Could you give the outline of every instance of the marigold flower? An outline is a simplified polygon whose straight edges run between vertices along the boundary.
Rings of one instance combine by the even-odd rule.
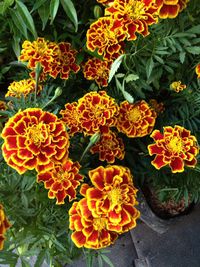
[[[69,228],[74,231],[71,236],[72,240],[78,248],[83,247],[94,249],[100,249],[108,246],[114,243],[118,236],[118,234],[114,232],[107,229],[108,219],[105,213],[94,217],[88,207],[86,198],[82,198],[79,202],[74,202],[69,212],[70,217],[69,220],[70,223]]]
[[[177,17],[180,12],[184,9],[185,9],[189,0],[156,0],[156,3],[158,7],[158,14],[161,19],[173,18]]]
[[[50,64],[46,64],[44,67],[44,71],[54,78],[56,78],[60,73],[60,78],[63,79],[68,79],[69,77],[70,72],[72,71],[75,73],[76,73],[80,70],[80,66],[79,66],[75,63],[76,59],[77,51],[73,49],[72,48],[70,43],[66,42],[62,42],[58,44],[58,49],[59,47],[58,53],[54,54],[54,58],[52,63]]]
[[[158,114],[163,113],[165,109],[164,104],[163,102],[158,103],[157,100],[153,99],[150,99],[149,104],[152,109]]]
[[[99,142],[98,142],[93,146],[92,147],[90,151],[92,154],[97,153],[99,153],[99,158],[101,161],[105,161],[105,160],[109,163],[114,163],[116,158],[120,159],[121,160],[123,159],[125,155],[124,146],[123,142],[121,138],[117,137],[116,133],[110,131],[107,133],[105,133],[101,135],[101,138]]]
[[[101,5],[105,5],[105,6],[110,4],[113,3],[114,0],[96,0],[97,2],[103,4]]]
[[[175,81],[171,83],[170,88],[176,92],[178,93],[179,92],[184,90],[184,88],[185,90],[187,86],[186,85],[181,83],[181,81]]]
[[[118,107],[114,99],[107,95],[105,91],[102,91],[98,92],[91,92],[84,95],[83,97],[78,100],[77,111],[78,109],[79,119],[80,125],[83,130],[84,133],[88,135],[92,135],[97,132],[108,132],[108,128],[114,126],[116,122],[116,116],[118,112]]]
[[[79,121],[79,116],[80,116],[77,109],[77,102],[72,102],[74,103],[68,103],[65,105],[65,109],[60,111],[60,113],[62,116],[62,120],[66,125],[69,129],[69,133],[70,135],[74,135],[74,133],[81,132],[82,130]]]
[[[150,134],[153,129],[157,115],[155,111],[149,107],[147,103],[143,100],[133,104],[128,103],[128,101],[125,101],[121,103],[119,111],[119,114],[117,118],[117,129],[121,132],[125,134],[129,137],[142,137],[146,135]]]
[[[19,98],[23,95],[25,97],[29,94],[35,92],[35,84],[36,84],[35,80],[28,78],[30,79],[26,79],[19,81],[15,81],[10,84],[8,88],[8,91],[5,96],[8,97],[14,97]],[[38,85],[37,92],[38,93],[42,90],[42,86],[40,85]]]
[[[31,42],[27,40],[24,41],[22,45],[22,49],[21,54],[19,58],[20,61],[24,62],[28,61],[28,63],[27,67],[31,69],[35,69],[38,62],[39,63],[44,67],[48,68],[47,67],[53,60],[53,56],[57,55],[59,50],[57,44],[53,42],[47,41],[43,38],[36,38],[38,39],[32,42]]]
[[[190,167],[194,168],[197,162],[196,158],[195,158],[199,151],[199,149],[197,145],[197,141],[195,136],[191,135],[189,130],[188,130],[183,127],[177,125],[173,128],[170,126],[164,127],[163,135],[159,130],[154,130],[151,136],[154,140],[156,144],[149,144],[148,149],[150,156],[155,155],[155,159],[151,162],[153,166],[157,169],[159,169],[167,165],[169,165],[173,173],[182,172],[184,171],[184,165]]]
[[[99,59],[95,58],[91,58],[93,59],[90,59],[84,64],[83,69],[83,73],[85,78],[89,80],[95,80],[99,87],[106,87],[108,84],[108,80],[109,76],[110,68],[112,62],[107,61],[103,61]]]
[[[0,203],[0,250],[4,249],[3,248],[5,237],[6,236],[4,236],[8,228],[11,226],[7,218],[6,217],[6,216],[4,212],[3,207]]]
[[[124,53],[124,48],[123,50],[124,44],[125,34],[121,26],[121,22],[120,21],[116,21],[108,17],[103,17],[101,18],[100,18],[95,22],[91,24],[89,29],[87,32],[87,48],[93,52],[97,50],[98,54],[104,56],[102,57],[106,60],[111,61],[115,59],[120,55]]]
[[[0,101],[0,110],[6,110],[7,108],[6,102],[1,100]]]
[[[43,111],[38,108],[30,108],[19,112],[9,119],[4,128],[1,135],[4,140],[2,150],[4,158],[8,165],[15,169],[19,174],[23,174],[25,171],[35,169],[38,171],[47,170],[52,168],[54,163],[61,160],[64,156],[68,155],[69,137],[66,131],[64,123],[57,118],[55,114]]]
[[[195,70],[198,78],[200,79],[200,63],[196,66]]]
[[[83,176],[79,174],[80,164],[77,162],[73,163],[70,159],[65,159],[55,164],[52,168],[47,171],[44,171],[40,173],[38,173],[37,180],[39,182],[41,181],[44,182],[45,189],[49,189],[48,196],[51,200],[52,199],[56,198],[56,204],[64,204],[64,200],[68,195],[69,201],[71,201],[76,198],[76,188],[80,185],[80,181],[83,180]]]
[[[148,26],[157,23],[158,19],[157,12],[157,7],[155,4],[155,0],[115,0],[107,9],[106,7],[105,13],[106,15],[110,15],[113,20],[119,21],[122,23],[121,27],[126,34],[127,40],[133,40],[137,39],[136,32],[141,34],[146,37],[149,33]]]
[[[94,187],[88,188],[85,193],[89,209],[94,217],[102,214],[106,214],[109,219],[107,226],[108,230],[117,232],[122,233],[127,231],[136,226],[136,220],[140,214],[138,210],[133,206],[137,204],[136,198],[136,194],[137,190],[133,185],[133,178],[131,174],[129,169],[121,166],[114,165],[105,167],[105,168],[101,166],[93,170],[89,171],[89,176],[92,183]]]

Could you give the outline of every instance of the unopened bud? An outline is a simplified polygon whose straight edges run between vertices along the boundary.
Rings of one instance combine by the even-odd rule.
[[[61,87],[57,87],[55,91],[55,92],[54,96],[57,97],[58,97],[62,94],[62,90]]]
[[[102,9],[99,5],[95,5],[93,10],[94,16],[96,19],[97,19],[103,16],[103,10]]]
[[[93,145],[99,141],[100,139],[101,134],[99,132],[94,134],[90,137],[90,144]]]

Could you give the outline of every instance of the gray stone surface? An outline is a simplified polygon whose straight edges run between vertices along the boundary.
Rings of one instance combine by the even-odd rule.
[[[161,234],[152,230],[152,229],[142,222],[140,222],[136,228],[131,231],[132,238],[138,255],[139,260],[134,261],[136,266],[155,267],[200,267],[200,206],[196,206],[190,214],[175,218],[170,220],[170,222],[168,225],[168,229],[165,233]]]

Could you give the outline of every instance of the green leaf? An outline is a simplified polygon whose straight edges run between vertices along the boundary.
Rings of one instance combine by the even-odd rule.
[[[34,265],[34,267],[41,267],[45,259],[46,251],[47,250],[41,250],[38,256],[37,255],[37,259]]]
[[[186,50],[190,53],[195,55],[199,55],[200,53],[200,46],[195,46],[191,47],[186,47]]]
[[[48,21],[50,12],[50,7],[48,3],[43,4],[45,5],[40,6],[40,8],[38,10],[39,15],[42,21],[43,27],[42,25],[42,30],[44,30]]]
[[[148,59],[146,65],[146,70],[147,78],[149,78],[152,72],[154,65],[154,63],[152,57]]]
[[[19,30],[26,39],[28,39],[27,31],[27,27],[23,20],[18,12],[13,10],[14,9],[9,9],[9,12],[13,21],[13,25],[19,29]]]
[[[14,0],[4,0],[3,3],[0,3],[0,14],[3,15],[4,15],[4,14],[7,10],[9,6],[11,6],[14,2]]]
[[[108,83],[110,83],[115,74],[119,68],[122,62],[125,55],[123,55],[125,54],[121,55],[112,63],[109,75]]]
[[[74,25],[75,29],[75,32],[77,32],[78,28],[78,22],[77,13],[73,3],[71,0],[60,0],[61,3],[65,12]]]
[[[31,13],[36,10],[44,4],[47,0],[37,0],[34,5],[30,13]]]
[[[183,64],[185,60],[186,52],[181,52],[179,55],[180,62]]]
[[[134,99],[127,91],[123,90],[122,92],[124,97],[128,102],[132,104],[134,101]]]
[[[113,263],[111,261],[107,256],[102,254],[103,255],[101,255],[103,259],[110,267],[114,267]]]
[[[59,7],[59,2],[60,4],[59,0],[51,0],[50,5],[50,9],[51,23],[49,24],[52,24],[55,18]]]
[[[125,79],[126,83],[128,83],[132,81],[135,81],[139,79],[139,76],[135,74],[129,74]]]

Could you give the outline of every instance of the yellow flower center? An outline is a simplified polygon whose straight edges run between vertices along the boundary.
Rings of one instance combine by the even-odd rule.
[[[128,117],[130,121],[134,122],[138,121],[141,117],[141,113],[139,109],[137,108],[138,107],[134,108],[129,112]]]
[[[141,19],[145,19],[147,18],[145,10],[145,5],[143,1],[134,0],[130,0],[128,5],[125,8],[125,12],[128,16],[130,19],[134,20]]]
[[[104,218],[98,217],[100,218],[94,218],[93,223],[94,229],[98,231],[102,231],[101,230],[106,228],[107,220],[108,219]]]
[[[98,68],[97,71],[97,76],[102,78],[106,78],[107,80],[108,72],[107,74],[107,69],[106,68],[102,66],[103,67]]]
[[[167,147],[169,150],[170,151],[173,153],[180,153],[182,151],[183,147],[183,143],[181,139],[182,138],[177,137],[173,137],[169,142],[167,145]]]
[[[36,49],[37,53],[40,55],[44,55],[48,49],[48,47],[46,43],[42,42],[37,42]]]
[[[45,138],[44,134],[44,130],[42,130],[42,126],[45,124],[41,123],[37,124],[39,125],[32,125],[31,127],[27,128],[27,138],[31,140],[36,146],[38,146],[47,139]]]
[[[111,204],[111,209],[117,205],[122,203],[121,189],[117,188],[115,188],[111,190],[108,194],[108,199],[110,200]]]

